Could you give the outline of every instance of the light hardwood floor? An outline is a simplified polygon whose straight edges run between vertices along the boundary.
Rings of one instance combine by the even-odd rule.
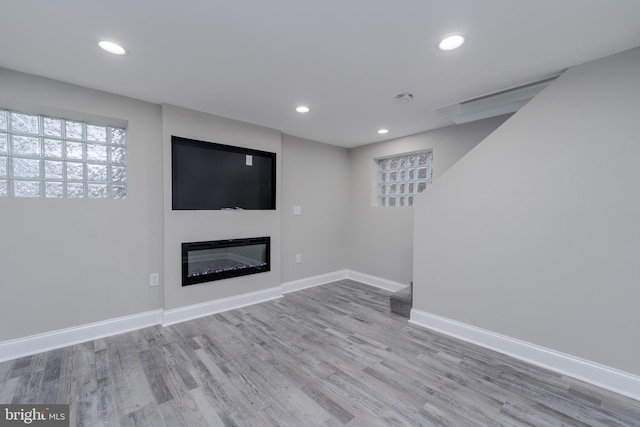
[[[416,327],[389,311],[388,292],[347,280],[288,294],[280,299],[163,328],[158,326],[31,356],[0,364],[0,403],[71,403],[71,426],[279,426],[553,426],[640,426],[640,402],[529,365],[500,354]]]

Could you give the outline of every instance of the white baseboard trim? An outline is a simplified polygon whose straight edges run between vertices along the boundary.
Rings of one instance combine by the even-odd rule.
[[[288,293],[345,279],[349,279],[390,291],[395,291],[405,288],[406,285],[369,275],[349,270],[340,270],[329,273],[284,283],[280,286],[268,289],[174,309],[166,310],[159,309],[78,326],[0,342],[0,362],[14,359],[110,336],[160,324],[165,326],[233,309],[268,301],[282,297],[284,293]]]
[[[160,324],[162,317],[162,309],[150,311],[83,325],[0,342],[0,362],[11,360],[80,343]]]
[[[392,292],[396,292],[405,288],[410,285],[400,283],[370,275],[350,270],[346,270],[346,278]]]
[[[162,317],[162,325],[166,326],[201,317],[251,305],[275,299],[282,297],[282,287],[279,286],[269,289],[247,293],[197,304],[164,311]]]
[[[412,308],[409,322],[416,325],[439,332],[507,355],[526,362],[581,380],[597,386],[635,399],[640,401],[640,377],[623,371],[533,344],[433,314]]]
[[[301,279],[283,283],[282,285],[282,292],[286,294],[292,292],[330,283],[345,279],[347,278],[347,270],[342,270]]]

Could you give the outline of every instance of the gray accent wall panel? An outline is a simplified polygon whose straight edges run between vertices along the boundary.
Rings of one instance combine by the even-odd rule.
[[[164,103],[162,107],[162,135],[164,152],[164,309],[168,310],[277,287],[281,284],[281,179],[281,135],[279,131],[247,123],[186,109]],[[276,153],[277,173],[276,210],[216,211],[175,211],[171,209],[171,135],[193,139],[249,148]],[[271,271],[263,273],[184,287],[181,286],[181,243],[189,242],[256,237],[271,236]]]
[[[282,190],[283,194],[282,213],[282,277],[283,283],[343,270],[347,267],[346,262],[347,223],[349,203],[349,150],[339,147],[302,139],[283,134],[283,156]],[[293,215],[293,206],[301,206],[302,215]],[[296,263],[296,254],[301,254],[302,263]]]
[[[640,48],[571,68],[453,167],[417,200],[415,211],[414,308],[635,374],[640,374],[640,341],[638,337],[640,289],[640,167],[640,130],[638,126],[640,91]]]

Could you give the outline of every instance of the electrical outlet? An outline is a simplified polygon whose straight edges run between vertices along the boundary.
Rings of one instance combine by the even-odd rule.
[[[296,215],[302,215],[302,207],[297,205],[293,207],[293,214]]]
[[[153,287],[158,286],[159,286],[159,273],[151,273],[149,277],[149,286]]]
[[[302,261],[301,254],[296,254],[295,259],[297,264],[301,263]]]

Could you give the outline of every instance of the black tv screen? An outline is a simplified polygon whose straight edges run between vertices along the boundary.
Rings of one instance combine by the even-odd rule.
[[[269,152],[172,136],[172,210],[220,210],[224,209],[269,210],[275,209],[276,191],[276,154]]]

